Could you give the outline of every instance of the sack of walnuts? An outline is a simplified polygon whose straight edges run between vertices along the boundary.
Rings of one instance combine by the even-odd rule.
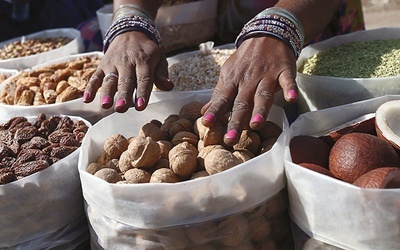
[[[233,247],[240,249],[268,247],[287,248],[292,242],[289,216],[287,212],[288,204],[282,157],[284,139],[281,135],[283,130],[288,129],[288,122],[282,108],[273,106],[267,122],[266,129],[257,132],[249,130],[244,130],[238,144],[232,147],[225,146],[221,140],[226,130],[227,117],[222,117],[213,128],[202,127],[200,109],[210,98],[212,94],[183,94],[174,100],[165,100],[150,104],[144,113],[131,109],[123,115],[115,113],[101,120],[89,129],[82,146],[79,161],[79,170],[87,215],[90,227],[92,247],[103,249],[148,249],[152,248],[175,249],[202,247],[206,249],[217,249]]]
[[[51,248],[74,249],[89,239],[89,232],[83,206],[83,200],[77,167],[80,147],[82,140],[91,124],[82,117],[39,114],[38,116],[32,116],[28,117],[20,116],[5,120],[0,120],[0,223],[2,230],[0,230],[0,249],[46,249]]]
[[[400,186],[400,159],[398,147],[399,136],[387,136],[393,131],[398,133],[398,112],[400,108],[400,95],[389,95],[326,109],[304,113],[283,133],[287,134],[284,159],[290,205],[290,212],[291,218],[295,225],[293,229],[296,249],[396,249],[400,244],[400,208],[399,204]]]
[[[87,53],[77,54],[56,59],[19,72],[7,78],[0,86],[0,119],[8,119],[17,116],[34,116],[40,113],[57,114],[69,115],[82,117],[93,124],[105,116],[113,112],[113,109],[106,110],[100,107],[99,95],[96,95],[94,102],[87,104],[83,103],[82,97],[88,81],[96,69],[103,54],[99,52],[91,52]]]

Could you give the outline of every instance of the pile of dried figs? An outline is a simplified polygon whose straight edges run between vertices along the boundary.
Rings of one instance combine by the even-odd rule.
[[[33,121],[29,121],[26,117],[15,117],[0,125],[0,184],[6,184],[40,171],[48,167],[69,155],[80,147],[82,140],[86,134],[88,127],[83,120],[74,120],[67,116],[47,116],[41,112]]]

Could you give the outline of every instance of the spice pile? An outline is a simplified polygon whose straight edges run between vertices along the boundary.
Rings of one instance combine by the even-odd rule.
[[[328,76],[346,78],[376,78],[396,76],[400,76],[400,69],[399,65],[400,61],[400,39],[390,39],[388,40],[378,40],[354,42],[343,44],[320,52],[307,59],[304,64],[300,68],[298,72],[309,75]]]

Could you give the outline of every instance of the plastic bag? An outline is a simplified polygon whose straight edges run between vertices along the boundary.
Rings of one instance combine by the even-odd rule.
[[[83,42],[80,31],[72,28],[62,28],[60,29],[56,29],[46,30],[38,32],[21,37],[14,38],[1,43],[0,44],[0,48],[15,41],[20,41],[28,39],[46,38],[57,37],[66,37],[72,39],[70,42],[58,48],[45,52],[23,57],[3,60],[0,60],[0,68],[23,70],[46,62],[52,60],[74,54],[82,53],[84,51],[84,47]]]
[[[210,95],[192,94],[182,93],[180,97],[173,100],[167,100],[150,104],[143,114],[131,108],[124,114],[115,113],[101,120],[90,129],[82,144],[79,162],[79,169],[84,197],[87,205],[86,212],[90,223],[92,244],[109,249],[143,249],[136,243],[137,235],[143,236],[143,231],[169,229],[179,229],[205,222],[212,222],[256,208],[281,191],[285,186],[285,180],[283,172],[282,149],[284,138],[280,137],[271,150],[240,165],[210,177],[170,184],[166,183],[126,184],[111,184],[85,171],[89,163],[93,162],[102,154],[104,141],[108,136],[119,133],[127,137],[136,135],[143,124],[155,119],[162,121],[170,114],[177,114],[183,105],[192,101],[208,102]],[[274,105],[268,119],[274,122],[284,130],[289,126],[282,109]],[[159,244],[159,232],[151,236],[148,232],[145,237],[139,240],[148,241],[153,244]],[[169,242],[171,238],[164,235],[164,239]],[[210,240],[216,235],[211,235],[206,240]],[[173,245],[180,241],[174,240]],[[176,237],[175,233],[170,237]]]
[[[399,95],[380,97],[327,109],[302,114],[285,133],[287,141],[284,154],[284,162],[288,185],[291,217],[294,222],[308,237],[339,248],[348,249],[397,249],[400,245],[400,214],[399,189],[363,189],[336,179],[318,173],[292,163],[288,144],[295,135],[322,135],[341,125],[367,114],[374,113],[379,106],[388,100],[400,99]]]
[[[71,249],[88,239],[89,233],[87,222],[84,210],[83,200],[77,167],[79,155],[79,148],[74,152],[45,169],[15,181],[6,184],[0,185],[0,226],[3,230],[0,231],[0,248],[11,249],[44,249],[61,246]],[[80,117],[69,116],[74,120],[78,119],[85,122],[88,127],[92,125]],[[29,121],[35,120],[36,117],[27,117]],[[1,121],[2,124],[7,121]]]
[[[299,90],[299,97],[297,101],[300,113],[346,104],[371,98],[388,95],[400,94],[400,76],[393,77],[373,78],[344,78],[312,75],[308,75],[297,72],[297,83]],[[400,39],[400,28],[392,27],[394,28],[382,28],[370,30],[360,31],[334,37],[321,42],[310,45],[303,49],[297,61],[297,68],[299,69],[309,57],[319,52],[338,45],[351,42],[376,40],[395,39]]]

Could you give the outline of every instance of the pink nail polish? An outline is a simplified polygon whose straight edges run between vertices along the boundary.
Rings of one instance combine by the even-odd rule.
[[[237,135],[237,131],[232,129],[233,130],[229,130],[225,135],[225,138],[230,139],[236,139]]]
[[[88,101],[90,97],[90,93],[88,92],[84,92],[83,99],[83,101]]]
[[[253,116],[251,120],[251,123],[263,123],[264,121],[263,117],[259,114],[257,114]]]
[[[141,97],[137,99],[136,103],[137,107],[140,107],[144,105],[144,99]]]
[[[292,99],[297,99],[297,95],[296,91],[292,90],[289,90],[288,93],[289,98]]]
[[[211,122],[213,122],[215,118],[214,114],[210,113],[208,113],[204,115],[203,118],[205,120]]]
[[[105,96],[103,96],[101,100],[101,104],[103,105],[112,103],[111,102],[111,97],[107,95]]]
[[[120,107],[125,105],[126,104],[125,100],[121,98],[122,99],[119,99],[116,103],[116,107]]]

